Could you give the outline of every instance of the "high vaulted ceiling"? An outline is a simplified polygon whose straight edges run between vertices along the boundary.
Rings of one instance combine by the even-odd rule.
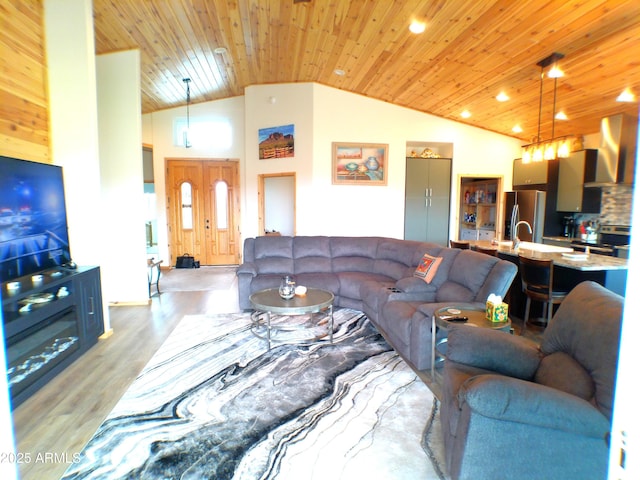
[[[559,65],[566,75],[557,81],[556,111],[564,110],[569,120],[555,121],[554,136],[597,133],[602,117],[624,112],[637,115],[639,103],[616,103],[616,98],[625,87],[640,95],[640,2],[636,0],[309,0],[94,0],[96,50],[98,54],[134,48],[141,49],[141,70],[142,112],[146,113],[186,104],[185,78],[191,78],[191,103],[195,103],[242,95],[247,85],[295,82],[315,82],[530,141],[537,135],[540,98],[540,68],[535,64],[554,52],[565,54]],[[550,138],[552,129],[553,79],[543,77],[541,137]],[[426,31],[416,36],[407,29],[412,18],[426,22]],[[494,97],[503,90],[511,99],[500,103]],[[467,120],[459,117],[463,109],[473,114]],[[512,133],[512,126],[520,124],[523,133]]]

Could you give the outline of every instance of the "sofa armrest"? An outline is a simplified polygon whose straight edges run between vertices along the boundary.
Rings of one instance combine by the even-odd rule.
[[[480,328],[475,328],[464,325],[455,325],[449,328],[446,358],[455,362],[526,380],[532,379],[541,361],[542,355],[536,343],[526,338],[512,335],[502,331]]]
[[[246,263],[244,263],[239,266],[236,272],[236,275],[244,274],[248,274],[255,277],[257,274],[257,268],[255,264],[250,262]]]
[[[559,430],[579,435],[605,439],[604,435],[610,430],[610,423],[602,413],[590,403],[576,396],[549,387],[518,379],[490,374],[471,377],[459,389],[457,399],[461,409],[465,403],[474,412],[486,417],[504,421],[528,424],[544,428]]]

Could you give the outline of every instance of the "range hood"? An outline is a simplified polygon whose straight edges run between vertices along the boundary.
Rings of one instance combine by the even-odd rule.
[[[599,187],[620,184],[631,185],[633,182],[636,157],[638,119],[626,114],[617,115],[603,118],[601,122],[601,137],[594,182],[585,183],[584,187]]]

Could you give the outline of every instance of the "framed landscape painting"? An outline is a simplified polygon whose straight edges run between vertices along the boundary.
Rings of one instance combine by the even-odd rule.
[[[295,152],[294,147],[294,124],[266,128],[258,130],[259,144],[259,159],[262,160],[278,158],[293,157]]]
[[[334,142],[332,145],[332,184],[367,185],[387,185],[388,144]]]

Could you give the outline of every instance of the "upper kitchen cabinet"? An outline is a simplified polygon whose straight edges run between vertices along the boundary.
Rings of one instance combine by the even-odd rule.
[[[558,184],[557,204],[556,211],[562,212],[600,213],[601,190],[597,188],[585,188],[585,183],[594,181],[598,156],[598,151],[594,149],[589,149],[571,153],[569,157],[560,159],[559,165]]]
[[[515,159],[513,167],[513,188],[518,190],[518,187],[529,187],[533,185],[543,185],[547,183],[548,179],[548,161],[523,163],[522,159]]]

